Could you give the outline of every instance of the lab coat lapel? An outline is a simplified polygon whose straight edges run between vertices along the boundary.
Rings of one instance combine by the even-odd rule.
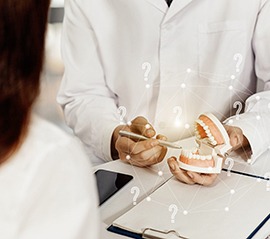
[[[165,0],[145,0],[163,12],[166,13],[168,9],[168,6]]]
[[[180,11],[185,8],[188,4],[189,4],[194,0],[173,0],[168,12],[167,13],[165,17],[164,22],[166,22],[170,19]],[[165,0],[164,1],[165,3]]]

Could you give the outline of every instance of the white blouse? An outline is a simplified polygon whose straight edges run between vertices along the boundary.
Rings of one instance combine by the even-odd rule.
[[[0,238],[7,239],[85,239],[95,239],[99,238],[99,221],[96,186],[89,161],[82,148],[79,142],[67,135],[55,126],[33,115],[28,134],[21,148],[8,160],[0,166]]]

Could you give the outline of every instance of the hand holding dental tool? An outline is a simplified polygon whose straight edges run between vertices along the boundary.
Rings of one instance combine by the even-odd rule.
[[[145,167],[153,165],[161,162],[164,158],[167,152],[168,148],[163,146],[159,144],[158,139],[164,139],[162,135],[157,135],[155,139],[156,132],[154,128],[148,120],[142,116],[138,116],[129,122],[125,125],[121,125],[117,126],[113,132],[112,136],[111,145],[111,154],[114,159],[120,159],[133,165],[134,166]],[[150,140],[132,140],[129,136],[125,137],[119,137],[119,131],[124,131],[133,132],[144,136]]]
[[[151,138],[148,138],[142,135],[127,131],[121,130],[119,131],[119,135],[133,139],[138,140],[146,140]],[[159,144],[166,147],[169,147],[177,149],[182,149],[182,147],[174,143],[163,140],[158,140]]]

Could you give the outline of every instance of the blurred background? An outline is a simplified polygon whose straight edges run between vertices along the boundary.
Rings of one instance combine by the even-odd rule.
[[[41,92],[34,109],[35,112],[42,117],[52,122],[67,132],[72,133],[71,129],[66,126],[63,115],[61,107],[57,104],[56,99],[57,94],[62,78],[64,70],[63,63],[61,57],[61,38],[62,24],[64,13],[64,0],[52,0],[49,12],[47,33],[45,49],[45,62],[42,75],[41,76]]]

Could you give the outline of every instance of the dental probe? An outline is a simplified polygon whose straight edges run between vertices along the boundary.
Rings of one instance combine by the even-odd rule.
[[[120,130],[119,133],[119,135],[127,137],[131,139],[145,140],[149,139],[151,139],[144,136],[131,132]],[[173,148],[178,149],[182,149],[182,147],[174,143],[162,140],[160,140],[158,139],[160,145]]]

